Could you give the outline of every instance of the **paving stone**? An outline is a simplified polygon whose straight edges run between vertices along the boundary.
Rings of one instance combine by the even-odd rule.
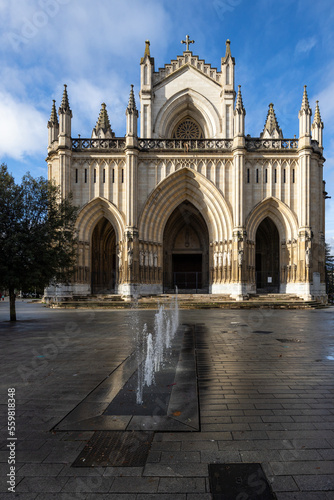
[[[16,489],[17,492],[22,493],[20,492],[49,493],[60,492],[63,487],[69,478],[65,477],[41,477],[36,476],[32,477],[26,477],[22,479],[17,486]]]
[[[291,476],[274,476],[270,481],[272,488],[274,492],[278,492],[285,491],[285,492],[292,491],[299,491],[299,489],[293,477]]]
[[[187,500],[187,498],[186,494],[163,494],[159,493],[161,494],[138,494],[136,498],[136,500]]]
[[[204,478],[191,477],[193,478],[161,478],[160,480],[158,492],[180,493],[189,493],[194,492],[198,493],[205,492],[206,490],[205,482]]]
[[[294,479],[300,489],[304,491],[334,491],[334,480],[333,473],[326,475],[318,474],[320,475],[294,475]]]
[[[114,481],[114,477],[96,476],[85,476],[83,469],[82,472],[82,476],[73,477],[69,478],[65,485],[63,486],[62,490],[63,492],[84,493],[98,493],[109,492],[110,489]]]
[[[293,462],[271,462],[271,466],[273,470],[275,475],[284,475],[313,474],[334,474],[334,462],[330,461],[297,461]]]
[[[159,483],[159,478],[153,477],[115,477],[114,481],[110,490],[111,493],[153,493],[157,491]]]
[[[195,463],[185,464],[181,463],[169,464],[146,464],[144,469],[143,476],[175,477],[206,477],[208,474],[208,468],[206,463]]]

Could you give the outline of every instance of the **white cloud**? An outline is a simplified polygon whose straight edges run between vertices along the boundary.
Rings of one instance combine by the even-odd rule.
[[[308,54],[317,43],[317,39],[314,35],[313,37],[305,38],[299,40],[296,46],[295,51],[296,54]]]
[[[25,155],[32,155],[40,153],[42,149],[46,150],[47,142],[47,117],[32,104],[15,99],[9,94],[0,91],[0,155],[6,155],[15,159],[22,160]]]

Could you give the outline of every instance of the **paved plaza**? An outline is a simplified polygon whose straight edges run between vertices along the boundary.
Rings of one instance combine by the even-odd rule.
[[[188,432],[168,430],[156,430],[145,465],[140,467],[72,467],[73,463],[94,434],[94,430],[56,430],[58,424],[114,373],[135,350],[134,319],[153,328],[154,311],[110,310],[59,310],[17,300],[17,324],[9,324],[9,302],[0,302],[1,412],[1,447],[0,451],[1,499],[19,498],[23,500],[43,499],[153,500],[211,500],[208,464],[260,463],[278,500],[334,500],[334,307],[317,310],[180,310],[180,325],[186,325],[194,330],[198,385],[199,431]],[[8,388],[15,388],[16,412],[15,472],[15,493],[8,492],[9,456],[7,420]]]

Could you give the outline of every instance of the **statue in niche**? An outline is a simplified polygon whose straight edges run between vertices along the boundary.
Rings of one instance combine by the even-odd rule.
[[[149,257],[147,249],[144,253],[144,265],[147,266],[149,265]]]
[[[143,266],[144,264],[144,254],[143,250],[140,250],[139,256],[139,260],[140,266]]]
[[[244,254],[243,250],[240,250],[238,254],[238,265],[241,266],[242,266]]]
[[[307,266],[310,266],[311,262],[311,252],[310,248],[307,248],[305,254],[305,261]]]
[[[220,251],[218,254],[218,266],[221,267],[222,265],[222,254]]]
[[[121,249],[119,249],[118,254],[118,264],[120,268],[122,265],[122,253]]]
[[[133,262],[133,251],[130,247],[128,250],[128,266],[132,266]]]
[[[223,258],[223,266],[226,267],[227,263],[227,253],[228,252],[224,251]]]
[[[153,253],[151,249],[149,252],[149,267],[153,267]]]
[[[156,252],[155,251],[153,256],[154,262],[154,267],[157,268],[158,266],[158,256]]]
[[[214,254],[214,268],[217,268],[218,266],[218,254],[216,251]]]

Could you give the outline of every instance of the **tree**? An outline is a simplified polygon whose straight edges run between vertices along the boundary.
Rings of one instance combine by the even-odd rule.
[[[76,241],[75,224],[78,209],[73,205],[71,195],[62,200],[58,186],[42,177],[34,179],[29,173],[23,177],[21,185],[16,184],[12,175],[8,173],[7,166],[3,163],[0,167],[0,286],[9,290],[10,302],[10,321],[16,321],[15,298],[15,289],[35,287],[46,287],[53,279],[59,282],[68,282],[73,272],[75,261],[75,245]]]
[[[325,259],[326,281],[326,293],[327,291],[329,301],[331,302],[333,301],[334,289],[334,257],[331,252],[331,246],[327,243],[325,243]]]

